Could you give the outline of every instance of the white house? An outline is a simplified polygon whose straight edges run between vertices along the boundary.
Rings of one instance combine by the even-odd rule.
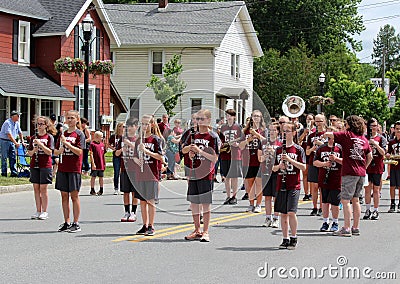
[[[263,54],[244,1],[195,3],[169,3],[161,0],[159,4],[138,4],[130,5],[114,4],[104,5],[107,14],[120,42],[120,46],[111,46],[115,68],[111,79],[127,106],[131,106],[130,114],[136,117],[146,113],[154,113],[158,118],[165,111],[160,102],[155,99],[153,91],[146,87],[153,73],[162,76],[162,66],[176,54],[180,54],[184,72],[181,77],[187,84],[185,92],[175,109],[178,118],[188,119],[193,110],[201,108],[208,108],[212,110],[214,119],[221,116],[226,108],[233,108],[237,110],[239,123],[252,111],[253,91],[253,59]],[[118,120],[125,120],[122,113]]]

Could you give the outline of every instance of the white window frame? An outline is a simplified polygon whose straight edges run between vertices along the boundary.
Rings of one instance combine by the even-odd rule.
[[[89,104],[88,108],[89,114],[91,109],[92,115],[91,117],[87,118],[90,125],[89,124],[89,129],[93,131],[95,130],[95,118],[96,114],[95,111],[95,107],[97,102],[95,101],[96,95],[96,86],[94,85],[89,85],[88,92],[89,97],[89,101],[90,102],[90,91],[92,92],[92,106],[90,106],[90,103]],[[79,100],[78,98],[79,104],[79,112],[81,117],[83,117],[84,108],[83,101],[84,85],[80,84],[82,85],[79,85]],[[82,100],[82,106],[81,103],[81,98]]]
[[[240,55],[238,54],[231,53],[231,77],[233,77],[238,80],[239,78],[240,80]]]
[[[96,39],[95,41],[96,35],[96,28],[94,25],[93,28],[90,41],[88,42],[90,43],[89,46],[90,53],[89,58],[89,62],[92,62],[96,60]],[[83,60],[84,60],[84,53],[82,49],[83,45],[84,45],[83,36],[83,26],[81,22],[79,25],[79,38],[80,36],[79,45],[79,58]]]
[[[162,70],[164,66],[165,62],[165,52],[162,50],[150,50],[149,53],[149,73],[150,75],[161,76],[163,75],[163,71]],[[153,65],[156,63],[161,63],[161,74],[154,74],[153,71]],[[162,55],[162,62],[155,62],[153,61],[153,57],[154,53],[161,53]]]
[[[29,65],[30,63],[30,22],[23,21],[19,21],[18,40],[18,63],[22,65]],[[22,36],[21,29],[23,26],[25,29],[26,42],[22,42],[21,39],[21,34]],[[24,44],[26,48],[23,50],[25,51],[22,57],[21,54],[21,45]]]

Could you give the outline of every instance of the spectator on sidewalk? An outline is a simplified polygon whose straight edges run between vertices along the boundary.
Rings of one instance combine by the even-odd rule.
[[[23,135],[19,123],[20,113],[15,110],[11,112],[10,117],[3,124],[1,128],[0,135],[1,159],[1,176],[7,176],[7,157],[9,160],[9,164],[11,173],[10,177],[17,177],[16,160],[16,150],[20,145],[22,143],[25,147],[23,140]],[[16,137],[19,136],[22,142],[17,142]]]

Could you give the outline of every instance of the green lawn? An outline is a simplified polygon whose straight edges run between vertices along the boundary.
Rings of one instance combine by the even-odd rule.
[[[0,186],[20,185],[23,184],[30,184],[30,183],[28,178],[22,178],[10,177],[6,177],[0,176]]]

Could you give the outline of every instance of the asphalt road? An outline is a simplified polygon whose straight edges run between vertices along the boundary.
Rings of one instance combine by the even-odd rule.
[[[300,202],[298,213],[299,219],[298,246],[295,251],[277,250],[282,238],[280,229],[265,228],[260,225],[264,222],[264,214],[244,213],[248,203],[240,200],[237,205],[221,206],[224,199],[223,184],[216,184],[210,232],[211,243],[189,242],[184,240],[184,236],[193,230],[186,195],[186,181],[163,181],[155,223],[156,234],[153,238],[133,235],[141,226],[140,209],[137,223],[120,223],[123,214],[122,195],[114,196],[111,184],[105,186],[105,196],[89,196],[89,186],[81,189],[81,232],[74,234],[56,232],[62,219],[59,191],[49,189],[49,219],[44,221],[29,219],[34,210],[33,191],[4,194],[0,196],[0,249],[2,256],[0,260],[0,278],[2,283],[142,283],[232,283],[259,282],[282,283],[288,279],[295,279],[297,283],[310,283],[308,271],[315,282],[335,283],[341,281],[359,283],[398,283],[398,280],[372,280],[365,277],[395,277],[400,278],[400,263],[398,259],[400,243],[399,228],[400,213],[388,214],[388,186],[384,184],[380,221],[361,221],[361,235],[348,238],[319,232],[323,218],[310,216],[311,202]],[[352,280],[357,275],[355,271],[360,271],[360,279]]]

